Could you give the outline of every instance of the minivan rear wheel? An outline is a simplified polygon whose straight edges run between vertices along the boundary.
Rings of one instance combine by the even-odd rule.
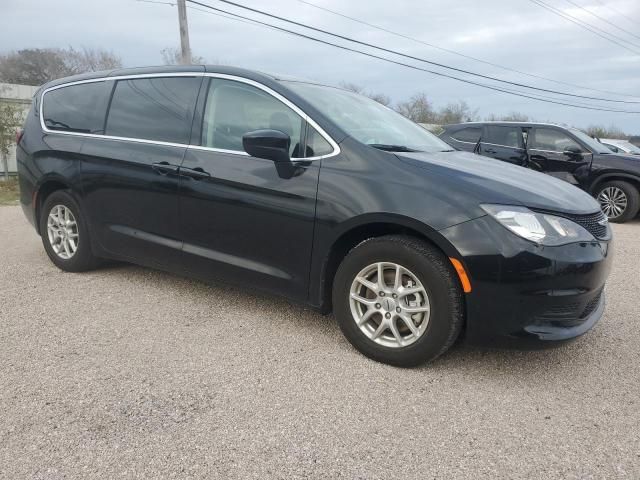
[[[622,181],[611,181],[603,184],[599,187],[597,192],[596,197],[603,211],[608,218],[610,222],[619,223],[623,223],[634,218],[637,215],[640,208],[640,194],[633,184]]]
[[[45,250],[50,259],[56,266],[65,271],[74,272],[86,271],[95,268],[100,261],[92,254],[87,226],[78,204],[70,192],[63,190],[54,192],[45,199],[40,216],[40,233]]]
[[[439,250],[427,243],[409,236],[389,235],[364,241],[349,252],[339,267],[335,278],[332,295],[335,315],[342,331],[351,344],[366,356],[378,361],[402,367],[411,367],[434,359],[446,351],[458,337],[463,323],[463,301],[460,285],[449,261]]]

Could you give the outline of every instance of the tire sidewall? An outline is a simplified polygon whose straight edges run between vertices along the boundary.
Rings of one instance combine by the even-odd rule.
[[[595,196],[596,200],[604,189],[611,187],[618,188],[624,193],[627,199],[627,205],[624,212],[620,216],[613,218],[609,218],[609,221],[613,223],[623,223],[630,220],[636,216],[640,207],[640,193],[636,190],[634,186],[626,182],[620,181],[611,181],[604,183],[599,187]]]
[[[445,255],[440,255],[439,262],[434,262],[410,247],[399,242],[386,242],[374,240],[354,249],[347,257],[339,268],[333,288],[334,310],[340,327],[347,339],[358,349],[370,358],[399,366],[412,366],[435,358],[448,348],[454,326],[451,318],[456,314],[451,296],[452,284],[451,272],[442,272],[448,267]],[[408,269],[420,280],[428,295],[430,304],[430,314],[429,323],[425,331],[419,339],[410,345],[400,348],[387,347],[379,344],[370,339],[360,330],[352,316],[350,305],[350,289],[355,276],[365,267],[376,262],[390,262],[399,264]]]
[[[90,241],[87,226],[78,203],[69,190],[61,190],[54,192],[46,198],[42,207],[40,218],[40,232],[45,250],[52,262],[62,270],[75,272],[87,270],[93,266],[94,262],[94,258],[91,252]],[[58,256],[53,249],[49,240],[47,227],[48,217],[52,209],[55,205],[62,205],[69,208],[76,220],[78,232],[78,246],[74,255],[68,259],[64,259]]]

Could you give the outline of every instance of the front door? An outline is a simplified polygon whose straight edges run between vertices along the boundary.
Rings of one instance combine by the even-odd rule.
[[[220,278],[244,285],[254,286],[304,299],[307,295],[309,269],[315,217],[316,194],[320,168],[319,156],[331,152],[331,146],[293,109],[264,88],[238,80],[211,78],[201,99],[203,114],[200,130],[187,152],[180,171],[180,216],[186,266],[189,271],[203,278]],[[290,135],[292,163],[279,164],[270,160],[251,157],[242,148],[242,135],[257,129],[276,129]],[[311,145],[306,150],[301,147],[305,144]],[[309,161],[302,157],[317,157]]]
[[[579,169],[590,166],[592,154],[575,139],[566,132],[560,129],[551,127],[536,127],[530,132],[527,144],[531,168],[538,170],[576,185],[580,185],[575,175]]]
[[[116,82],[108,112],[104,137],[86,138],[81,150],[82,157],[81,172],[83,181],[84,201],[96,241],[112,255],[133,259],[140,263],[172,268],[180,266],[181,244],[178,221],[178,169],[184,157],[189,139],[196,99],[202,77],[181,77],[121,79]]]

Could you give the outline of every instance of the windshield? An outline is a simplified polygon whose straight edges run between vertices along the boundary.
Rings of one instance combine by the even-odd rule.
[[[346,132],[350,136],[361,142],[384,150],[395,151],[421,151],[430,152],[453,151],[452,147],[447,144],[428,131],[389,108],[367,97],[337,88],[306,83],[285,81],[286,85],[297,94],[302,97]]]
[[[594,153],[603,154],[611,154],[612,152],[609,148],[604,145],[583,132],[575,129],[569,130],[580,140],[588,146]]]

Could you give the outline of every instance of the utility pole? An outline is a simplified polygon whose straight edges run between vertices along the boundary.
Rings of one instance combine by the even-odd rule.
[[[179,19],[179,24],[181,47],[181,64],[186,65],[191,64],[191,53],[187,20],[186,1],[184,0],[177,0],[178,13]]]

